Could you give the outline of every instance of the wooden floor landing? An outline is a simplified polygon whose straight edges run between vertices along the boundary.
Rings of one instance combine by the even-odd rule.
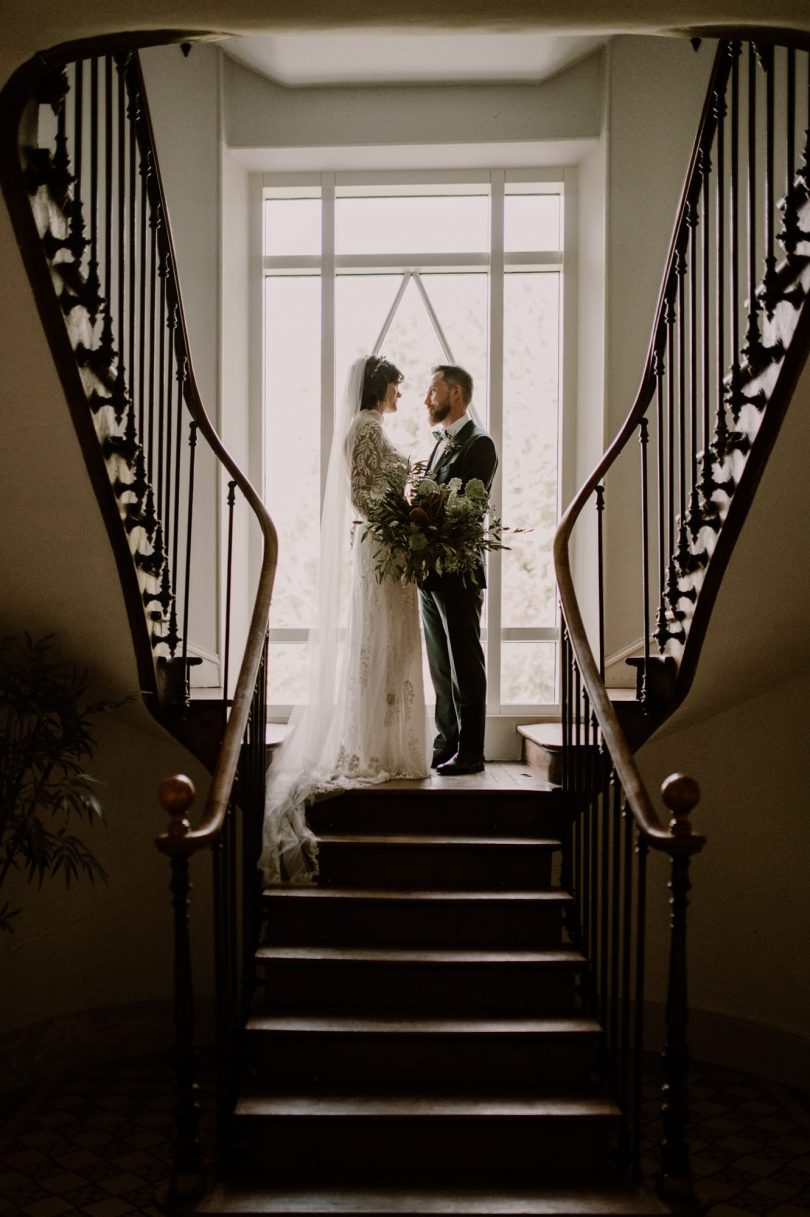
[[[358,794],[389,789],[408,790],[517,790],[548,791],[556,788],[540,776],[529,766],[521,762],[492,761],[487,763],[484,771],[478,774],[458,776],[440,776],[433,771],[429,778],[419,781],[400,779],[363,788],[352,793]]]

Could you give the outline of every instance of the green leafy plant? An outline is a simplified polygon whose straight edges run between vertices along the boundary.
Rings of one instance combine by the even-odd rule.
[[[0,639],[0,931],[11,932],[20,910],[2,898],[3,886],[14,871],[24,871],[28,881],[41,888],[46,878],[63,877],[67,888],[80,877],[107,882],[107,873],[82,839],[71,830],[81,820],[91,826],[102,819],[102,808],[94,792],[94,780],[85,772],[84,763],[93,757],[97,746],[92,718],[113,708],[113,703],[102,701],[85,703],[88,675],[70,664],[54,662],[49,658],[54,635],[35,641],[26,633],[21,640],[9,637]]]

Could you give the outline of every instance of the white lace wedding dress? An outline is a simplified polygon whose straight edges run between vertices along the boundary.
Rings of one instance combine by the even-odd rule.
[[[429,773],[417,588],[388,580],[379,584],[374,572],[374,542],[361,536],[370,501],[383,490],[385,472],[406,462],[385,436],[382,415],[375,409],[355,412],[345,437],[342,493],[347,511],[343,546],[351,545],[346,631],[333,629],[343,616],[340,604],[331,605],[328,626],[322,615],[320,635],[314,642],[316,703],[301,709],[269,770],[261,869],[268,883],[313,881],[317,876],[317,846],[305,820],[306,804],[314,798],[394,778],[424,779]],[[333,658],[324,635],[327,628],[338,635]],[[332,687],[331,661],[337,670]],[[330,559],[322,550],[322,564]]]

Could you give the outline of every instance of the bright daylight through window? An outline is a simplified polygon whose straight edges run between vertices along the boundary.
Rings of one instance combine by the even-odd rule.
[[[522,171],[480,173],[446,182],[408,174],[406,180],[357,181],[357,175],[309,177],[300,181],[265,179],[263,200],[265,497],[279,532],[280,558],[271,618],[270,655],[274,709],[280,711],[306,697],[306,672],[300,656],[316,603],[320,496],[331,439],[334,405],[353,359],[378,349],[406,374],[398,414],[386,418],[386,430],[398,448],[415,460],[427,459],[433,444],[423,402],[433,364],[454,362],[466,367],[475,378],[474,409],[497,443],[501,463],[494,490],[497,510],[506,527],[532,530],[503,538],[511,549],[489,556],[483,637],[487,656],[489,713],[531,711],[556,702],[557,629],[551,545],[557,518],[563,252],[562,189],[559,183]]]

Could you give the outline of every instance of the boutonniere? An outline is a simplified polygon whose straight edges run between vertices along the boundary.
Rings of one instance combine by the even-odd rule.
[[[457,437],[449,434],[442,428],[437,428],[433,433],[436,441],[444,444],[441,454],[442,457],[451,455],[460,450],[461,444]]]

